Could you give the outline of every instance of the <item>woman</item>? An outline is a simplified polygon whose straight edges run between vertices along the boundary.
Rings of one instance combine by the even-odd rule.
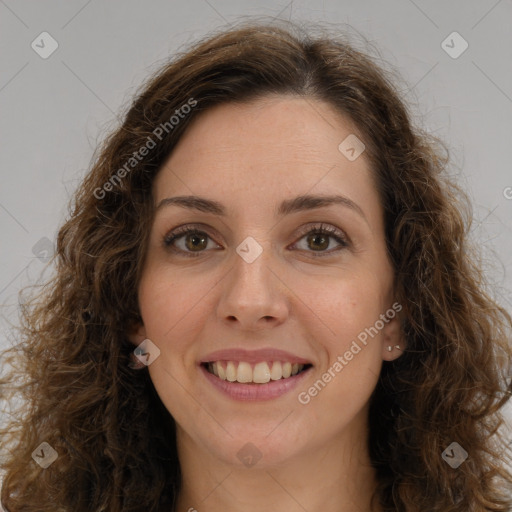
[[[447,162],[435,140],[411,126],[407,111],[385,71],[342,39],[306,36],[296,29],[270,25],[246,25],[204,39],[155,75],[130,107],[122,126],[109,137],[76,194],[71,215],[58,234],[55,279],[25,312],[24,373],[32,379],[22,387],[31,409],[4,437],[13,447],[5,460],[1,499],[5,510],[142,511],[286,510],[291,511],[507,511],[512,503],[505,490],[512,477],[505,464],[501,409],[510,396],[510,316],[484,293],[482,273],[474,263],[466,238],[469,225],[467,203],[441,173]]]

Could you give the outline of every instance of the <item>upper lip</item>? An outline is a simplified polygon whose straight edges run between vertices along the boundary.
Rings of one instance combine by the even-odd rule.
[[[251,363],[256,363],[264,361],[280,361],[301,364],[312,364],[309,360],[303,358],[282,350],[272,348],[268,348],[250,351],[245,349],[236,348],[234,349],[225,349],[216,351],[209,354],[200,361],[200,363],[205,363],[223,360],[230,361],[241,361]]]

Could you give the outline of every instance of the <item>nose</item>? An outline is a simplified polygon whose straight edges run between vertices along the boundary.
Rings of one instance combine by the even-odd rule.
[[[235,252],[233,266],[221,283],[221,295],[218,306],[217,312],[221,321],[233,327],[246,331],[256,331],[277,326],[283,323],[289,314],[289,290],[279,276],[278,265],[272,259],[271,250],[267,248],[253,261],[249,262]]]

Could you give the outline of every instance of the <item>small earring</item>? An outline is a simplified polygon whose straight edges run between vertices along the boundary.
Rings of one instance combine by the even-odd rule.
[[[387,349],[390,353],[392,350],[392,346],[388,346]],[[395,345],[395,349],[396,348],[400,350],[400,346],[399,345]]]
[[[135,370],[140,370],[145,368],[146,366],[135,356],[133,352],[131,352],[130,355],[130,362],[128,363],[128,367]]]

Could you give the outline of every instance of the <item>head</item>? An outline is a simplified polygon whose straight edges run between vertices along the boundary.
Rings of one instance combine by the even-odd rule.
[[[503,354],[511,361],[504,334],[510,318],[483,293],[478,269],[469,262],[466,238],[468,223],[457,189],[440,175],[446,163],[435,140],[411,126],[410,115],[387,73],[365,54],[341,39],[307,36],[275,26],[247,26],[209,37],[159,71],[133,102],[121,127],[107,139],[77,193],[71,217],[59,231],[56,281],[48,304],[31,314],[45,320],[31,345],[49,364],[30,373],[44,383],[39,390],[60,405],[45,425],[26,430],[26,445],[52,433],[66,455],[58,466],[80,479],[73,492],[107,501],[107,488],[123,489],[127,500],[172,501],[179,489],[179,453],[200,445],[205,455],[244,468],[243,451],[250,442],[264,466],[290,464],[304,453],[326,449],[335,437],[365,429],[364,447],[380,481],[375,497],[387,511],[400,504],[410,510],[429,499],[431,508],[456,502],[462,511],[475,498],[483,500],[492,475],[484,470],[483,459],[493,454],[486,436],[499,424],[497,393],[504,385],[495,369]],[[291,391],[269,401],[254,393],[244,401],[222,396],[210,382],[218,368],[207,363],[244,360],[244,354],[218,354],[225,349],[266,350],[261,359],[304,364]],[[459,468],[458,481],[440,453],[454,440],[471,452],[471,462]],[[129,366],[131,353],[145,340],[151,340],[160,354],[139,372]],[[91,490],[92,468],[113,468],[112,477]],[[122,470],[142,464],[151,469],[151,494],[139,472]],[[432,496],[431,481],[452,491]],[[68,389],[71,381],[80,383],[78,393]],[[86,441],[86,431],[98,434]],[[73,428],[80,421],[84,433]],[[326,196],[339,198],[328,204]]]
[[[272,93],[247,102],[227,103],[209,109],[193,121],[156,176],[152,190],[155,209],[138,289],[138,302],[142,319],[131,338],[136,346],[148,339],[157,346],[161,354],[147,367],[156,390],[178,426],[178,446],[193,444],[203,447],[203,461],[210,456],[243,467],[240,451],[249,443],[257,448],[261,467],[292,462],[297,457],[317,450],[332,450],[341,435],[366,438],[369,400],[378,380],[382,362],[395,360],[406,348],[394,295],[394,269],[387,252],[383,213],[373,171],[363,156],[351,161],[339,150],[340,143],[357,132],[353,123],[324,100],[287,93]],[[288,363],[305,365],[300,375],[286,383],[292,390],[266,390],[269,396],[256,386],[240,390],[241,398],[235,385],[226,396],[206,374],[210,362],[226,368],[233,362],[240,382],[252,378],[258,364],[262,380],[272,367]],[[222,205],[226,214],[214,213],[192,196]],[[319,390],[313,386],[332,366],[330,379]],[[325,205],[321,206],[305,196],[324,197]],[[343,197],[343,202],[328,204],[326,197]],[[184,196],[198,209],[184,208]],[[184,226],[204,234],[183,234]],[[264,353],[281,350],[290,356]],[[318,232],[322,224],[332,231]]]

